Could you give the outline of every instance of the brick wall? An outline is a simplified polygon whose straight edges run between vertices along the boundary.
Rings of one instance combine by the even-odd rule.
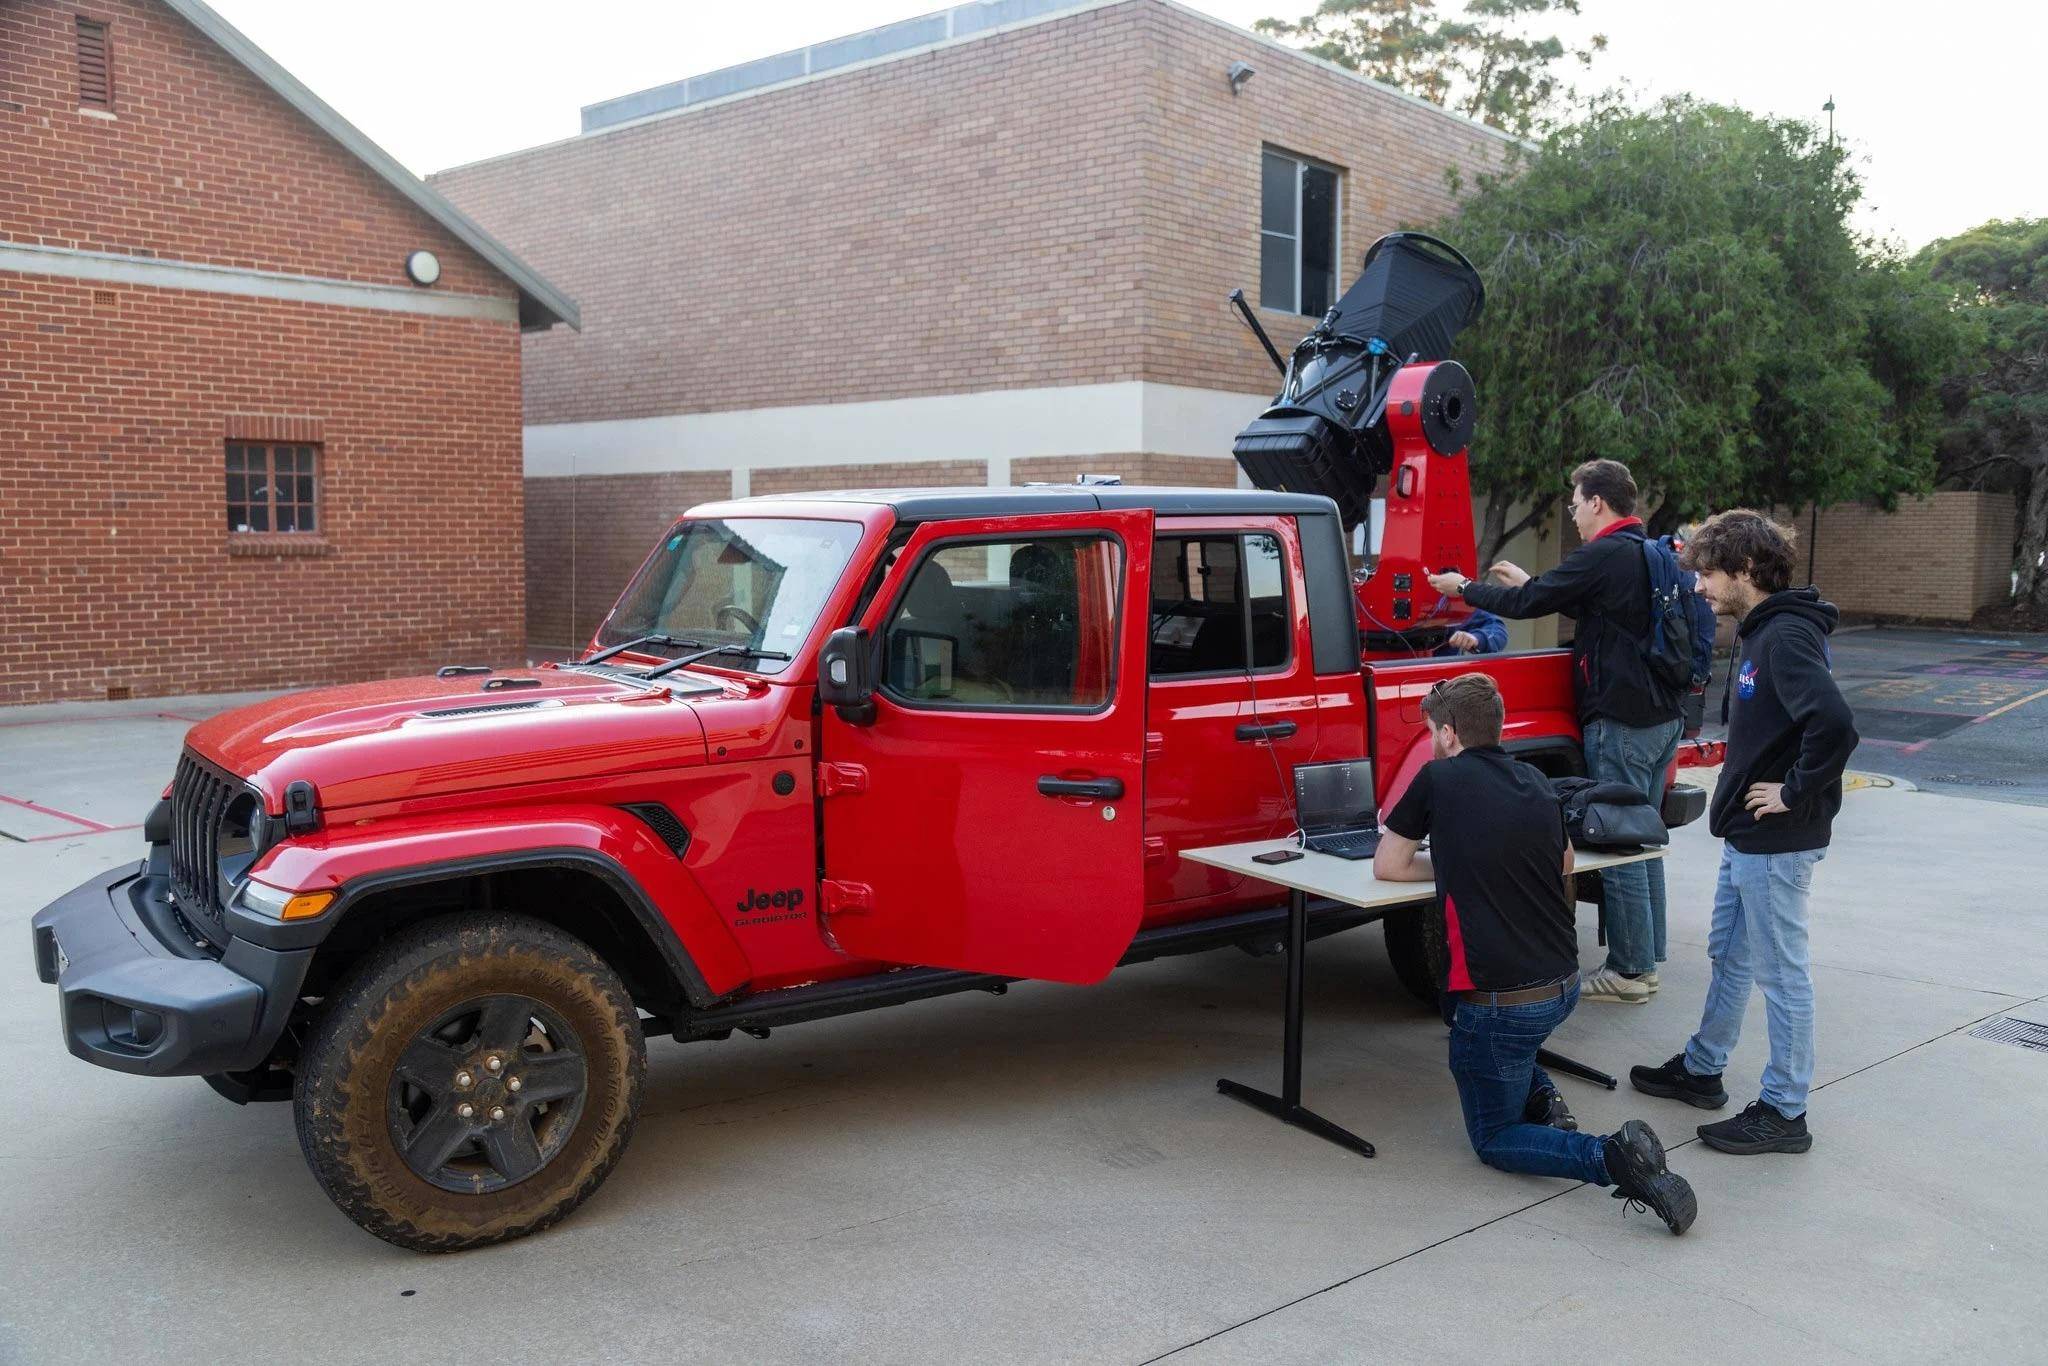
[[[2011,494],[1943,490],[1925,498],[1904,500],[1892,514],[1872,504],[1842,504],[1822,510],[1816,539],[1810,512],[1776,514],[1799,533],[1799,558],[1794,582],[1813,579],[1823,596],[1848,613],[1950,621],[1968,620],[1980,608],[2009,601],[2017,506]]]
[[[1223,303],[1232,287],[1258,296],[1260,151],[1268,142],[1344,169],[1343,282],[1380,232],[1430,221],[1451,204],[1444,169],[1492,164],[1504,143],[1484,130],[1151,0],[1132,0],[928,53],[440,173],[434,185],[580,301],[585,329],[527,338],[527,421],[552,423],[1146,378],[1258,394],[1274,387],[1270,365]],[[1260,74],[1233,97],[1222,72],[1237,57],[1251,57]],[[1284,345],[1307,329],[1307,319],[1270,313],[1265,320]]]
[[[521,652],[523,610],[517,340],[512,326],[140,288],[116,288],[111,305],[77,282],[0,275],[0,593],[0,703],[105,695],[109,687],[140,695],[285,686],[422,671],[451,661],[508,662]],[[316,536],[241,540],[226,531],[223,452],[231,418],[290,417],[319,424],[323,528]]]
[[[1012,483],[1019,484],[1038,482],[1067,483],[1084,474],[1119,475],[1125,484],[1225,488],[1237,487],[1237,469],[1234,459],[1161,455],[1153,454],[1035,457],[1011,461]]]
[[[527,420],[550,423],[1136,377],[1140,242],[1131,179],[1140,154],[1145,5],[1124,5],[435,175],[434,185],[580,302],[584,332],[528,340]]]
[[[1141,1],[1135,6],[1145,22],[1148,87],[1147,147],[1139,180],[1145,379],[1256,394],[1276,387],[1272,364],[1224,300],[1240,286],[1253,303],[1260,299],[1260,155],[1267,146],[1334,166],[1343,171],[1338,288],[1349,286],[1370,243],[1389,231],[1429,226],[1455,204],[1445,172],[1455,166],[1468,186],[1475,172],[1498,165],[1507,143],[1490,131],[1306,60],[1257,45],[1180,10]],[[1284,353],[1316,320],[1260,308],[1259,317]],[[1248,59],[1258,73],[1233,97],[1222,73],[1236,59]]]
[[[511,284],[169,9],[151,0],[96,0],[77,6],[34,0],[11,0],[0,8],[0,160],[9,190],[0,196],[0,239],[406,286],[403,259],[414,249],[432,249],[443,262],[443,291],[511,296]],[[80,13],[108,22],[113,95],[112,119],[79,111],[75,19]]]
[[[519,342],[516,325],[0,272],[0,642],[0,703],[298,685],[415,672],[453,661],[508,663],[523,654],[524,620]],[[114,118],[95,118],[77,109],[74,10],[33,0],[9,0],[0,18],[0,238],[399,285],[405,252],[425,246],[442,256],[447,289],[511,297],[511,285],[166,9],[136,0],[92,5],[88,13],[111,21]],[[229,436],[317,441],[321,449],[321,530],[312,536],[230,536],[225,509],[225,445]]]

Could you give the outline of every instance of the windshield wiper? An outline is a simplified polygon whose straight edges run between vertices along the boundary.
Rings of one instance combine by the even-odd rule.
[[[601,650],[584,659],[576,661],[579,666],[601,662],[642,645],[655,644],[678,649],[705,649],[705,643],[694,639],[674,637],[666,634],[657,633],[640,636]]]
[[[736,644],[729,644],[703,648],[696,653],[679,657],[646,672],[643,677],[650,680],[662,677],[699,660],[714,656],[730,656],[782,661],[786,662],[792,659],[791,655],[782,652],[763,650]],[[686,642],[690,646],[698,646],[701,642]]]

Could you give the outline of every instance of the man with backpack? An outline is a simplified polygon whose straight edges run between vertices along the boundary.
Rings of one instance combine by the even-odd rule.
[[[1480,583],[1455,572],[1430,576],[1433,589],[1503,617],[1521,620],[1560,612],[1576,619],[1572,667],[1588,777],[1630,785],[1658,805],[1683,726],[1682,700],[1695,674],[1694,618],[1680,582],[1680,569],[1667,544],[1647,542],[1643,522],[1634,515],[1639,491],[1625,465],[1600,458],[1574,469],[1567,507],[1584,543],[1554,568],[1537,577],[1504,560],[1488,572],[1499,584]],[[1666,897],[1661,860],[1606,869],[1602,875],[1608,944],[1606,963],[1582,979],[1581,1000],[1644,1004],[1660,985],[1656,966],[1666,955]]]

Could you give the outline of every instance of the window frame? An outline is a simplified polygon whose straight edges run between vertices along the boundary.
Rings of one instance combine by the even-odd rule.
[[[1104,527],[1051,531],[1030,530],[935,539],[925,546],[880,616],[873,638],[871,667],[876,696],[886,697],[892,706],[912,711],[1080,716],[1103,715],[1115,707],[1121,680],[1121,644],[1127,625],[1123,617],[1130,564],[1130,547],[1121,535]],[[1117,555],[1116,573],[1110,596],[1111,612],[1109,666],[1104,682],[1104,700],[1097,706],[982,702],[965,703],[905,697],[891,686],[887,676],[889,634],[919,573],[939,553],[973,546],[1008,545],[1059,540],[1098,540],[1114,545]]]
[[[230,451],[237,447],[243,448],[245,465],[241,473],[246,481],[256,477],[248,465],[248,452],[262,450],[264,463],[262,478],[268,495],[264,504],[269,525],[263,528],[238,528],[230,526],[227,534],[231,537],[285,536],[292,537],[322,537],[327,529],[327,511],[322,489],[324,462],[323,442],[272,440],[246,438],[225,438],[223,445],[224,508],[242,507],[248,510],[257,506],[255,500],[247,497],[239,504],[227,497],[225,479],[236,474],[226,466]],[[313,500],[303,505],[295,496],[284,504],[293,508],[306,507],[311,511],[314,524],[311,528],[280,529],[276,524],[278,511],[276,453],[279,448],[310,453]]]
[[[1299,663],[1287,539],[1276,529],[1264,527],[1219,527],[1213,531],[1174,527],[1154,534],[1153,553],[1156,565],[1162,540],[1214,540],[1233,536],[1241,542],[1251,536],[1265,536],[1276,542],[1280,548],[1283,615],[1287,625],[1286,655],[1282,663],[1270,667],[1161,674],[1151,668],[1152,627],[1151,614],[1152,601],[1148,584],[1147,603],[1147,681],[1149,686],[1171,686],[1186,682],[1214,682],[1220,680],[1285,676],[1293,673]],[[1240,626],[1246,638],[1247,658],[1251,660],[1251,599],[1249,595],[1248,558],[1239,550],[1237,581]]]
[[[1298,317],[1321,317],[1303,311],[1303,273],[1302,252],[1306,171],[1311,168],[1329,173],[1335,181],[1331,212],[1331,306],[1335,305],[1340,294],[1343,253],[1342,238],[1345,174],[1341,167],[1263,143],[1260,160],[1260,306],[1270,311],[1282,311],[1265,302],[1266,283],[1263,277],[1264,242],[1267,237],[1292,238],[1293,296],[1291,307],[1285,310]],[[1264,218],[1264,166],[1268,156],[1290,162],[1294,170],[1293,197],[1295,228],[1292,234],[1267,230]]]

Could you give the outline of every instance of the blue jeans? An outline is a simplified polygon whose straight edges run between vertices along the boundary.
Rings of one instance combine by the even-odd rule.
[[[1484,1163],[1506,1171],[1561,1177],[1604,1185],[1613,1184],[1604,1159],[1605,1140],[1598,1136],[1523,1122],[1524,1110],[1534,1092],[1556,1088],[1535,1061],[1538,1050],[1579,1001],[1576,984],[1562,996],[1541,1002],[1508,1006],[1482,1006],[1460,1001],[1456,1006],[1450,1036],[1449,1060],[1471,1145]]]
[[[1653,971],[1666,956],[1666,896],[1663,863],[1659,859],[1602,870],[1607,944],[1607,966],[1622,974],[1639,975]],[[1623,783],[1643,792],[1653,805],[1661,806],[1667,770],[1675,754],[1683,726],[1681,718],[1643,729],[1628,727],[1600,718],[1584,726],[1584,753],[1590,778]]]
[[[1770,1057],[1762,1079],[1761,1098],[1794,1119],[1805,1112],[1814,1066],[1814,996],[1808,956],[1807,906],[1815,867],[1825,855],[1825,849],[1775,854],[1747,854],[1725,847],[1720,867],[1708,947],[1713,969],[1700,1026],[1685,1049],[1685,1067],[1697,1076],[1721,1074],[1739,1036],[1752,985],[1761,987],[1765,998]]]

